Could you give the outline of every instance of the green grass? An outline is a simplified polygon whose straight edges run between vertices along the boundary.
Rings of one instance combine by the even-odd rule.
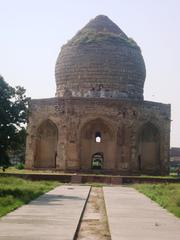
[[[40,174],[57,175],[66,175],[71,174],[73,173],[62,172],[64,171],[47,170],[34,170],[22,169],[18,169],[14,167],[8,167],[4,173],[3,172],[1,167],[0,169],[0,175],[1,173],[4,174],[9,173],[16,174]],[[171,173],[170,175],[164,176],[153,176],[145,175],[135,176],[138,178],[150,178],[148,177],[155,178],[180,178],[180,176],[176,176],[178,175],[175,173]],[[105,176],[106,174],[99,173],[97,174],[96,172],[96,175],[101,176]],[[93,174],[83,174],[82,172],[82,174],[88,176]]]
[[[68,173],[62,171],[50,170],[37,170],[39,169],[34,170],[28,169],[18,169],[15,167],[10,167],[6,169],[4,173],[1,167],[0,169],[0,173],[1,175],[4,174],[8,173],[17,174],[41,174],[56,175],[60,175],[60,174],[64,175],[68,175]]]
[[[180,176],[176,175],[178,174],[170,173],[170,175],[163,176],[153,175],[141,175],[136,177],[143,178],[154,178],[156,179],[161,178],[163,179],[166,178],[164,179],[169,178],[178,178],[176,179],[180,178]]]
[[[176,216],[180,218],[180,184],[176,183],[165,183],[161,184],[136,184],[132,186],[139,191],[144,194],[164,208],[165,208]]]
[[[0,168],[0,173],[16,173],[21,174],[21,173],[24,174],[37,174],[35,173],[42,174],[54,174],[55,172],[51,170],[34,170],[22,169],[18,169],[15,167],[10,167],[6,169],[5,172],[2,171],[2,168]]]
[[[25,204],[36,198],[46,192],[50,190],[59,185],[59,183],[54,181],[36,181],[24,180],[19,178],[13,177],[2,177],[1,175],[0,180],[0,217]]]

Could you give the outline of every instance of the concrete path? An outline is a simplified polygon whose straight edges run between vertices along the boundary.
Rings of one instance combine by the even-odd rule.
[[[176,240],[180,240],[180,220],[169,213],[158,205],[142,194],[131,188],[123,187],[103,187],[106,207],[110,230],[112,240]]]
[[[27,205],[25,205],[11,213],[7,215],[0,220],[0,240],[72,240],[76,231],[79,220],[90,189],[90,186],[62,186],[58,187],[44,195]]]

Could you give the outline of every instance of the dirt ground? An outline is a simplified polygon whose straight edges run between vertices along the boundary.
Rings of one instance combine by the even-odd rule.
[[[94,187],[92,187],[91,191],[86,207],[81,223],[77,237],[77,240],[109,240],[111,239],[108,225],[106,213],[104,200],[102,188]]]

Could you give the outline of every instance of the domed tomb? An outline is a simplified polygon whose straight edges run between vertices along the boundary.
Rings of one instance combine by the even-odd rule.
[[[143,90],[146,72],[143,58],[141,54],[141,51],[135,41],[130,38],[114,23],[106,16],[101,15],[93,19],[66,44],[62,48],[56,63],[55,72],[57,88],[56,96],[61,97],[65,96],[66,97],[70,96],[75,97],[90,97],[115,98],[126,99],[143,100]]]
[[[143,101],[143,90],[145,78],[145,66],[140,49],[136,43],[132,40],[115,24],[110,19],[105,16],[99,16],[90,22],[65,45],[63,46],[56,63],[56,80],[57,86],[56,97],[43,99],[33,99],[30,101],[29,108],[30,113],[28,122],[26,150],[26,168],[35,169],[55,169],[62,172],[87,173],[95,174],[98,172],[102,174],[129,175],[146,174],[155,175],[167,175],[169,172],[169,154],[171,114],[170,113],[170,105],[156,102]]]

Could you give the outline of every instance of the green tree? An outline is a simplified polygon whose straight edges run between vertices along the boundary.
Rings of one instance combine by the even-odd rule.
[[[25,88],[18,86],[14,88],[8,85],[5,81],[1,75],[0,77],[0,165],[4,169],[8,167],[10,163],[9,162],[9,152],[14,151],[20,150],[24,151],[25,147],[25,142],[26,132],[25,128],[27,121],[28,99],[25,94]]]

